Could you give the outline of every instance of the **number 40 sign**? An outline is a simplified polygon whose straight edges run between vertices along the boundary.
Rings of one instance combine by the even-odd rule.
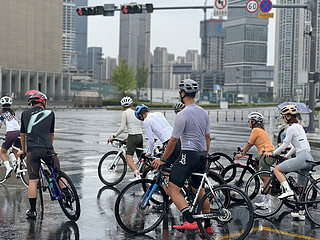
[[[259,4],[257,0],[249,0],[248,2],[247,0],[246,7],[246,8],[249,13],[253,13],[257,11],[259,8]]]

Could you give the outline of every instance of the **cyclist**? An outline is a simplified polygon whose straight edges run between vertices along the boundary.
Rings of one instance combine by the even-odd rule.
[[[170,139],[172,132],[172,128],[162,113],[158,112],[149,112],[148,107],[143,104],[136,106],[135,115],[138,119],[142,121],[145,128],[148,139],[149,148],[147,154],[152,154],[152,150],[154,149],[154,141],[153,132],[163,145],[164,149],[165,149]],[[178,157],[180,153],[181,147],[180,139],[176,144],[172,153],[167,160],[168,167],[170,167]]]
[[[173,104],[173,109],[175,113],[176,114],[180,112],[185,106],[182,102],[177,102],[174,106]]]
[[[17,153],[19,148],[20,149],[21,148],[20,137],[19,139],[20,133],[20,126],[18,122],[18,115],[11,108],[12,103],[12,99],[8,96],[3,96],[0,100],[0,102],[2,106],[2,110],[0,116],[0,129],[3,123],[4,125],[5,123],[6,129],[5,139],[4,141],[1,148],[1,158],[6,168],[6,172],[5,179],[9,178],[13,169],[10,165],[9,160],[7,153],[8,149],[12,146],[12,151],[17,159],[18,158]]]
[[[252,129],[250,137],[246,146],[241,149],[241,153],[237,154],[234,158],[238,159],[242,157],[249,151],[252,146],[256,146],[258,151],[259,155],[255,157],[259,162],[259,166],[255,166],[260,170],[268,170],[271,168],[265,164],[264,157],[262,154],[263,151],[269,152],[275,149],[265,128],[263,123],[264,117],[261,113],[257,112],[253,112],[248,115],[248,126]],[[270,194],[266,194],[268,195],[264,195],[264,200],[260,203],[254,203],[257,207],[265,209],[270,207],[271,203]],[[267,176],[262,176],[261,179],[263,181],[264,185],[268,183],[269,177]],[[266,161],[272,160],[271,156],[269,160],[267,157]]]
[[[181,225],[174,225],[173,228],[180,229],[197,229],[198,227],[196,222],[192,215],[184,198],[180,192],[181,188],[184,184],[185,180],[190,177],[190,184],[194,190],[199,188],[201,179],[201,177],[190,175],[194,172],[205,172],[207,162],[205,159],[208,153],[210,144],[210,126],[208,114],[204,110],[204,109],[196,105],[194,99],[198,89],[198,83],[191,79],[184,79],[179,84],[179,92],[181,100],[185,105],[185,107],[176,117],[174,123],[173,132],[162,158],[153,160],[153,165],[156,169],[170,156],[178,140],[181,139],[181,154],[173,166],[169,178],[168,193],[177,207],[181,212],[186,221]],[[209,220],[205,222],[205,230],[210,234],[213,230]],[[207,202],[204,211],[210,211],[209,202]],[[201,191],[200,197],[204,196],[204,188]]]
[[[20,132],[21,140],[21,151],[18,152],[19,155],[26,153],[27,161],[27,168],[29,176],[28,196],[31,208],[26,211],[27,218],[36,218],[37,214],[36,209],[37,189],[37,185],[39,178],[39,170],[42,158],[48,165],[52,165],[51,160],[48,155],[48,151],[54,153],[53,146],[54,135],[55,115],[51,110],[46,109],[47,105],[47,99],[46,95],[40,92],[38,92],[29,96],[28,103],[32,105],[32,108],[23,111],[21,115],[21,128]],[[60,169],[59,157],[53,156],[54,166],[58,172]],[[63,188],[62,191],[66,191]]]
[[[290,187],[283,173],[284,172],[290,172],[299,170],[302,174],[307,174],[312,167],[310,163],[305,160],[314,161],[312,156],[310,152],[311,151],[309,143],[307,139],[306,134],[303,128],[299,123],[297,117],[299,112],[295,105],[286,105],[281,109],[281,113],[285,122],[289,124],[289,127],[287,128],[286,135],[285,139],[283,140],[283,144],[271,153],[267,153],[264,155],[268,156],[278,154],[285,149],[291,143],[293,147],[290,150],[284,157],[289,157],[296,151],[296,157],[285,161],[275,167],[274,170],[275,175],[283,187],[285,191],[277,198],[281,199],[289,197],[294,195],[294,193]],[[300,220],[305,220],[304,211],[300,210],[299,212],[291,212],[292,217],[297,218]],[[299,174],[298,177],[298,185],[304,186],[306,184],[307,178]]]
[[[137,169],[136,165],[133,161],[133,155],[135,151],[138,157],[138,159],[143,152],[135,148],[143,148],[143,143],[142,130],[140,124],[140,122],[136,119],[134,110],[131,109],[133,102],[132,97],[124,96],[120,102],[124,110],[122,114],[121,126],[118,130],[113,136],[108,139],[108,142],[110,142],[124,131],[126,126],[128,130],[127,147],[126,156],[126,161],[131,170],[134,172],[134,178],[129,180],[133,180],[141,178],[141,176]]]

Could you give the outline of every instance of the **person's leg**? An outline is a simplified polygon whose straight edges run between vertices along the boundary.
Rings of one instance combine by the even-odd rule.
[[[6,149],[3,147],[1,147],[1,158],[5,165],[7,169],[7,170],[11,168],[10,166],[9,159],[7,155],[7,149]]]
[[[133,161],[133,156],[136,149],[135,135],[130,135],[130,134],[128,135],[127,144],[126,161],[130,169],[136,174],[138,172],[135,163]]]
[[[37,187],[39,176],[39,174],[40,160],[35,152],[28,152],[27,155],[27,168],[29,177],[28,192],[28,196],[30,205],[30,209],[28,210],[27,210],[26,214],[28,218],[35,218],[37,214],[36,213],[36,207],[37,191]]]

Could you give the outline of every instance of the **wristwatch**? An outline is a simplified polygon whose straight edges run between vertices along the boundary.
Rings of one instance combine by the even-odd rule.
[[[162,157],[160,157],[160,161],[165,162],[164,158]]]

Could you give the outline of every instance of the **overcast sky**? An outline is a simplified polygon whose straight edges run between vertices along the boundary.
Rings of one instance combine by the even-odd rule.
[[[189,49],[198,49],[200,54],[201,44],[199,35],[200,31],[200,23],[204,18],[203,10],[194,9],[192,10],[162,10],[154,11],[151,15],[151,53],[157,47],[166,47],[169,53],[173,53],[177,56],[185,56],[186,51]],[[88,47],[92,47],[94,46],[103,48],[104,57],[110,56],[116,58],[118,54],[119,36],[119,12],[115,12],[115,16],[111,17],[97,16],[92,16],[88,17]],[[205,1],[205,0],[151,0],[138,2],[140,4],[149,3],[153,3],[154,7],[183,6],[203,6]],[[270,19],[269,24],[268,60],[268,65],[273,65],[274,59],[274,19]],[[96,6],[109,3],[113,3],[117,6],[119,6],[132,1],[127,2],[116,0],[88,0],[88,6]],[[207,19],[211,18],[212,10],[207,10]],[[211,6],[214,4],[214,0],[208,0],[206,5]],[[274,8],[271,12],[275,12]]]

